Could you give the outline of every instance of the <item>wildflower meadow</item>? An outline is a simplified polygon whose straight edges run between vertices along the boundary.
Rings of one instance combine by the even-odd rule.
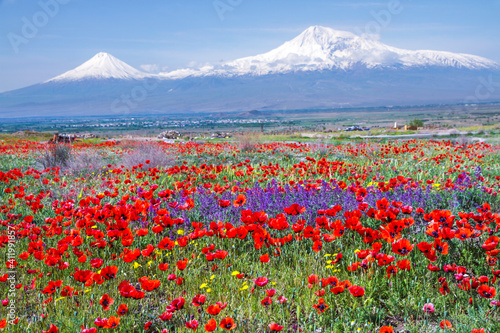
[[[500,147],[481,143],[456,143],[444,140],[342,143],[329,145],[293,143],[257,143],[244,147],[236,142],[208,143],[138,143],[113,141],[54,145],[21,140],[0,143],[0,331],[11,332],[226,332],[474,332],[500,332],[499,264],[500,192]]]

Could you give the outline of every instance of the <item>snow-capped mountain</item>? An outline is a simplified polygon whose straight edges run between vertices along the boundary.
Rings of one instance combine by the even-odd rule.
[[[86,62],[74,69],[64,73],[45,82],[55,82],[76,81],[94,79],[109,79],[132,80],[140,80],[150,76],[134,68],[122,61],[105,52],[100,52]]]
[[[255,56],[247,57],[228,62],[217,66],[207,66],[197,69],[183,69],[167,73],[161,73],[161,77],[179,79],[187,76],[222,75],[228,76],[241,75],[262,75],[293,72],[294,71],[310,71],[340,69],[347,70],[361,67],[368,68],[398,68],[405,69],[419,67],[449,67],[475,70],[493,68],[499,68],[499,64],[485,58],[466,54],[457,54],[449,52],[431,51],[425,50],[415,51],[400,49],[386,45],[378,41],[364,38],[349,32],[335,30],[327,27],[314,26],[307,29],[294,39],[269,52]]]
[[[43,83],[0,94],[0,117],[103,115],[144,113],[244,111],[254,109],[262,110],[323,109],[376,106],[499,102],[500,95],[500,65],[493,61],[477,56],[437,51],[417,51],[405,50],[386,45],[378,41],[364,38],[351,33],[318,26],[309,28],[295,38],[264,54],[238,59],[221,64],[194,69],[184,69],[158,74],[147,74],[136,69],[106,53],[100,53],[78,67]]]

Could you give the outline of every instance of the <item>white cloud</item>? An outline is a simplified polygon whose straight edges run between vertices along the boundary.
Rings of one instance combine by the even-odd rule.
[[[148,72],[149,73],[154,73],[158,72],[158,68],[159,69],[157,64],[144,64],[139,67],[144,71]]]

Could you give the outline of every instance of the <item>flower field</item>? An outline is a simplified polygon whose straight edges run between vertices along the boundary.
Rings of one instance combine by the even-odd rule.
[[[151,143],[143,144],[111,142],[54,147],[34,142],[20,141],[0,144],[0,300],[0,331],[11,332],[226,332],[500,332],[499,262],[500,243],[500,147],[480,143],[460,145],[445,141],[410,141],[382,143],[368,142],[326,146],[295,143],[271,143],[245,147],[237,143]],[[54,157],[49,167],[40,162],[43,154]],[[56,155],[58,149],[67,149],[67,155]]]

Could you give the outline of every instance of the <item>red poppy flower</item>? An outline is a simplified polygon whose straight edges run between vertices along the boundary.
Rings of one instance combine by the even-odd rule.
[[[447,255],[448,253],[449,246],[448,243],[442,241],[442,240],[438,238],[436,239],[435,240],[434,245],[433,245],[436,250],[443,255]]]
[[[313,307],[313,308],[317,309],[318,314],[322,313],[327,309],[330,307],[326,304],[325,305],[325,300],[322,298],[320,298],[318,302],[318,304],[314,304]]]
[[[191,329],[195,332],[199,324],[197,320],[192,320],[187,322],[186,321],[185,326],[186,328]]]
[[[405,239],[402,239],[392,244],[392,251],[397,254],[404,256],[408,255],[413,249],[414,245],[411,244],[409,240]]]
[[[435,309],[434,305],[431,303],[425,303],[423,307],[423,311],[427,313],[434,313]]]
[[[192,303],[195,306],[200,306],[204,304],[206,299],[205,295],[202,295],[198,294],[193,298]]]
[[[437,266],[435,266],[430,263],[429,263],[427,267],[428,270],[433,271],[438,271],[441,269]]]
[[[490,251],[496,248],[498,245],[500,241],[500,238],[496,236],[492,236],[488,238],[482,246],[484,250],[489,251]]]
[[[279,332],[283,330],[283,326],[280,325],[276,323],[271,323],[273,324],[269,324],[268,327],[270,328],[271,332]]]
[[[260,258],[259,258],[262,263],[266,263],[270,261],[269,254],[265,254],[265,255],[260,256]]]
[[[487,285],[484,284],[480,286],[479,287],[477,290],[480,295],[485,298],[489,299],[493,298],[496,294],[496,290],[494,287],[490,287]]]
[[[440,328],[443,329],[451,329],[452,327],[451,322],[447,320],[444,320],[440,322]]]
[[[112,316],[108,319],[103,328],[109,328],[113,329],[119,326],[120,318]]]
[[[447,282],[445,281],[444,281],[441,288],[439,288],[439,290],[442,295],[446,295],[450,293],[450,290]]]
[[[184,307],[185,301],[186,300],[182,297],[180,297],[178,298],[173,300],[172,302],[166,309],[167,312],[174,312],[180,310]]]
[[[146,291],[152,291],[158,288],[161,284],[162,283],[158,280],[146,280],[148,281],[143,281],[141,284],[141,288]]]
[[[398,261],[397,264],[398,268],[402,270],[407,270],[408,272],[411,268],[411,264],[409,260],[407,259],[403,259],[405,260]]]
[[[393,333],[394,331],[392,326],[384,326],[380,328],[379,333]]]
[[[238,207],[244,205],[246,202],[246,196],[242,194],[239,194],[236,199],[236,200],[233,201],[233,205],[236,207]]]
[[[109,296],[108,294],[104,294],[101,298],[99,302],[102,306],[104,311],[105,311],[109,310],[111,305],[114,303],[114,299]]]
[[[162,321],[166,321],[172,318],[173,314],[173,312],[166,312],[162,313],[159,317]]]
[[[355,297],[359,297],[363,296],[365,292],[365,288],[358,286],[354,285],[349,288],[349,292]]]
[[[221,320],[219,327],[220,327],[226,330],[232,330],[236,328],[237,326],[234,322],[234,320],[230,317],[228,317]]]
[[[205,331],[208,332],[212,332],[216,330],[217,328],[217,323],[215,319],[210,319],[206,325],[204,327]]]
[[[324,296],[325,294],[325,290],[323,289],[316,291],[314,294],[319,297]]]
[[[253,280],[255,284],[261,287],[265,286],[269,281],[268,278],[264,277],[260,277],[258,278]]]
[[[271,297],[275,295],[276,291],[276,289],[268,289],[266,290],[265,291],[267,296]]]
[[[284,208],[284,211],[286,214],[294,216],[294,215],[298,215],[306,211],[306,208],[299,205],[300,204],[295,203],[288,207]]]
[[[261,301],[261,304],[267,307],[268,306],[272,304],[272,300],[271,297],[267,296]]]
[[[183,270],[187,267],[188,259],[186,258],[183,260],[179,260],[176,265],[177,265],[177,268],[182,271]]]
[[[116,313],[121,316],[125,315],[128,311],[128,306],[126,304],[123,304],[119,305],[119,306],[116,312]]]
[[[308,283],[312,285],[319,284],[319,282],[320,280],[318,275],[313,274],[308,277]]]
[[[391,277],[396,275],[398,271],[398,269],[395,265],[391,265],[387,267],[387,277],[388,279],[391,278]]]
[[[144,330],[149,330],[152,325],[152,322],[151,321],[147,321],[149,322],[145,323],[144,328]]]
[[[354,262],[356,263],[353,263],[349,266],[347,268],[348,271],[356,271],[358,268],[360,264],[359,262]]]
[[[223,208],[229,207],[228,206],[232,203],[229,200],[225,200],[219,199],[218,201],[218,205]]]
[[[57,333],[58,331],[58,327],[52,324],[51,324],[48,331],[44,331],[42,330],[43,333]]]
[[[211,315],[215,316],[219,314],[222,309],[221,309],[219,305],[215,304],[216,305],[211,305],[207,308],[206,312],[210,314]]]

